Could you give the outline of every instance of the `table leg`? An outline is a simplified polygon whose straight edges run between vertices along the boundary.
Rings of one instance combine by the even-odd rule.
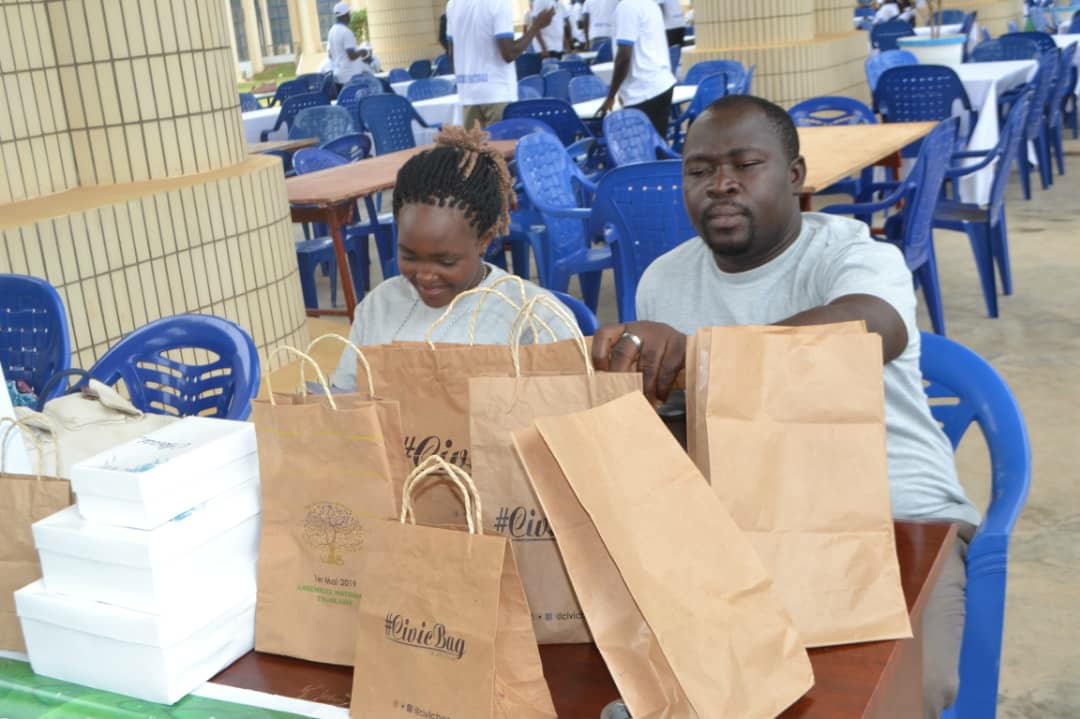
[[[357,303],[356,298],[356,290],[353,284],[347,255],[345,247],[345,227],[352,214],[352,203],[345,203],[332,208],[328,221],[330,235],[333,240],[335,253],[348,316],[352,317]]]

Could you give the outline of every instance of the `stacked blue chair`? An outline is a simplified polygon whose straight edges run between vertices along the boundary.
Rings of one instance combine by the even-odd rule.
[[[358,109],[364,128],[372,134],[377,156],[400,150],[412,148],[416,146],[412,125],[415,122],[426,128],[438,127],[438,125],[430,125],[420,116],[407,99],[395,94],[383,94],[365,98]]]
[[[557,59],[549,57],[542,60],[541,63],[540,75],[543,76],[556,71],[560,70],[559,63]]]
[[[565,70],[557,70],[543,76],[544,90],[544,97],[557,99],[569,102],[570,98],[569,91],[569,86],[572,76],[570,72]]]
[[[274,126],[270,130],[265,130],[260,133],[260,140],[264,142],[268,141],[269,135],[279,130],[283,125],[290,129],[297,114],[302,110],[309,108],[329,105],[330,101],[323,93],[308,93],[290,96],[283,102]]]
[[[1033,84],[1035,91],[1032,102],[1032,106],[1027,118],[1024,135],[1026,140],[1034,145],[1038,159],[1038,169],[1043,189],[1047,189],[1052,183],[1053,174],[1050,165],[1050,155],[1048,131],[1045,110],[1055,88],[1058,66],[1056,45],[1054,53],[1044,53],[1038,58],[1039,66]],[[1031,186],[1030,175],[1033,168],[1029,158],[1027,143],[1021,143],[1017,156],[1021,185],[1025,199],[1031,199]]]
[[[392,84],[402,82],[407,82],[415,79],[409,72],[408,70],[401,68],[394,68],[389,71],[387,81]]]
[[[746,69],[739,61],[729,60],[710,60],[700,62],[690,67],[682,84],[687,85],[699,85],[705,77],[722,72],[727,76],[728,86],[726,94],[739,94],[738,90],[745,82]]]
[[[978,425],[989,449],[991,476],[990,503],[967,551],[966,612],[960,658],[960,688],[955,704],[942,714],[943,719],[975,719],[995,716],[998,698],[998,687],[1005,608],[1008,556],[1011,533],[1024,507],[1031,484],[1031,453],[1025,420],[1010,389],[993,367],[972,351],[944,337],[923,333],[921,337],[920,370],[928,385],[924,391],[933,402],[930,408],[955,450],[973,422]]]
[[[432,77],[433,69],[432,63],[428,60],[416,60],[409,65],[408,72],[410,77],[417,80]]]
[[[932,23],[938,25],[944,25],[961,24],[965,18],[965,11],[956,9],[944,9],[934,13]]]
[[[1036,59],[1042,50],[1031,38],[1004,35],[996,39],[982,42],[973,49],[970,59],[973,62],[993,62],[1013,60]]]
[[[585,303],[595,312],[598,302],[602,271],[614,267],[610,247],[592,247],[592,238],[586,231],[590,215],[589,204],[596,187],[581,171],[558,139],[549,134],[536,132],[522,137],[518,142],[515,153],[517,172],[530,204],[543,220],[543,233],[530,235],[538,240],[533,248],[542,286],[551,290],[566,292],[571,276],[578,275]]]
[[[283,104],[286,99],[295,95],[305,94],[311,92],[307,88],[307,83],[294,80],[279,83],[274,95],[269,102],[267,106],[274,106],[279,104]]]
[[[824,96],[806,100],[790,108],[789,112],[795,124],[800,127],[865,124],[877,124],[878,120],[872,109],[855,99],[841,96]],[[863,188],[873,182],[873,167],[866,167],[859,178],[847,178],[839,181],[816,194],[848,194],[857,200],[861,197]]]
[[[934,227],[966,233],[973,252],[989,317],[998,317],[998,308],[994,269],[995,262],[1001,279],[1004,294],[1009,295],[1012,291],[1004,197],[1013,164],[1023,137],[1026,119],[1031,109],[1033,90],[1029,89],[1013,106],[1009,113],[997,144],[993,149],[954,153],[953,160],[981,158],[979,162],[965,166],[953,166],[947,172],[946,178],[955,182],[960,178],[995,164],[988,204],[984,207],[977,203],[943,199],[938,202],[934,215]]]
[[[515,61],[516,74],[519,80],[529,76],[541,74],[542,59],[539,54],[526,52],[519,56]]]
[[[336,80],[332,71],[323,74],[323,82],[320,91],[329,98],[333,98],[336,90]]]
[[[538,74],[525,77],[518,79],[519,99],[532,99],[521,95],[522,90],[527,88],[531,93],[535,93],[535,97],[543,97],[544,85],[543,78]]]
[[[25,381],[34,392],[40,394],[51,377],[70,368],[71,351],[68,326],[64,304],[55,288],[43,279],[24,275],[0,274],[0,364],[5,381]],[[48,392],[46,399],[64,394],[67,382],[61,382]],[[0,385],[0,391],[7,392],[7,388]]]
[[[371,152],[372,144],[369,136],[361,133],[350,133],[320,144],[320,148],[334,153],[340,156],[348,162],[353,162],[368,158]]]
[[[1034,42],[1045,52],[1056,52],[1058,48],[1052,36],[1045,32],[1031,31],[1027,32],[1009,32],[999,37],[1004,38],[1023,38],[1028,39]]]
[[[886,122],[942,121],[953,116],[957,104],[965,113],[966,125],[962,126],[960,137],[960,149],[964,148],[976,122],[976,116],[962,82],[951,67],[937,65],[910,65],[891,68],[885,71],[878,80],[874,93],[874,108]],[[906,157],[915,156],[918,152],[919,143],[914,143],[903,150],[902,154]]]
[[[531,100],[522,100],[508,105],[503,112],[504,119],[523,118],[536,119],[550,126],[565,146],[571,157],[577,157],[588,152],[591,162],[595,157],[594,147],[597,143],[593,134],[567,101],[549,98]]]
[[[603,132],[607,146],[608,159],[611,165],[615,167],[633,163],[656,161],[658,154],[665,158],[678,158],[679,154],[670,148],[664,139],[658,134],[649,118],[640,110],[629,108],[610,112],[603,120]]]
[[[882,51],[899,49],[897,38],[908,37],[915,34],[911,25],[905,21],[893,20],[873,25],[870,31],[870,38],[872,47]]]
[[[572,104],[575,104],[598,98],[603,98],[607,96],[609,89],[608,85],[600,78],[595,75],[591,74],[572,78],[569,85],[569,99]]]
[[[451,95],[455,93],[456,89],[454,82],[444,78],[433,78],[435,77],[415,80],[407,87],[406,94],[408,100],[412,102]]]
[[[918,60],[914,54],[905,50],[887,50],[868,56],[864,63],[864,68],[871,94],[875,91],[878,80],[884,71],[893,67],[918,64]]]
[[[242,112],[256,111],[262,109],[258,101],[252,93],[239,92],[240,108]]]
[[[319,106],[304,109],[299,112],[294,119],[289,131],[289,139],[315,138],[322,143],[356,132],[353,116],[346,107],[336,106]]]
[[[182,416],[210,416],[238,420],[246,420],[259,387],[260,367],[257,350],[249,334],[235,323],[212,315],[184,314],[155,320],[125,336],[105,353],[89,371],[92,377],[111,387],[122,381],[132,404],[144,412]],[[195,350],[197,358],[201,353],[210,357],[204,361],[191,364],[175,358],[179,350]]]
[[[686,110],[672,119],[671,130],[673,136],[672,147],[676,152],[680,151],[690,126],[699,114],[705,110],[711,103],[720,98],[730,94],[731,83],[726,73],[718,72],[701,78],[696,84],[697,88],[693,97]]]
[[[1065,175],[1063,142],[1064,138],[1064,109],[1068,101],[1075,103],[1076,69],[1075,63],[1077,44],[1072,43],[1061,51],[1058,62],[1057,79],[1046,108],[1048,141],[1049,147],[1056,159],[1059,175]]]
[[[876,238],[894,245],[902,251],[907,265],[922,289],[935,333],[945,335],[945,327],[934,253],[932,228],[935,209],[946,173],[948,160],[955,148],[957,120],[951,119],[940,123],[924,140],[914,167],[904,180],[893,183],[881,183],[882,190],[891,190],[890,194],[880,201],[846,205],[836,205],[823,208],[823,212],[851,214],[858,216],[869,216],[902,203],[902,210],[885,221],[884,236]]]
[[[612,169],[601,178],[593,205],[589,231],[592,236],[602,236],[610,246],[614,261],[616,296],[620,323],[636,320],[635,297],[639,280],[645,270],[656,258],[695,236],[696,232],[686,212],[682,192],[682,163],[678,159],[625,165]]]
[[[344,86],[338,95],[336,105],[347,109],[358,131],[362,127],[359,115],[359,105],[362,99],[375,95],[384,94],[383,86],[378,79],[368,75],[364,75],[364,81],[357,81],[355,77],[349,83]]]
[[[304,87],[304,92],[311,93],[318,92],[322,92],[325,78],[323,74],[319,73],[308,73],[297,76],[293,81],[300,84]]]
[[[448,55],[444,54],[437,57],[434,62],[434,76],[454,76],[453,60]]]
[[[613,60],[613,54],[612,45],[610,40],[604,40],[595,44],[593,49],[597,54],[593,61],[593,64],[598,64],[612,62]]]
[[[541,99],[543,95],[541,90],[537,90],[532,84],[519,84],[518,91],[518,100],[528,100]]]
[[[564,292],[554,291],[549,291],[564,305],[570,310],[582,334],[586,337],[594,335],[599,328],[600,324],[595,314],[583,301]]]
[[[557,64],[559,69],[568,72],[572,78],[581,76],[592,75],[592,71],[588,64],[582,60],[566,60],[565,58]]]

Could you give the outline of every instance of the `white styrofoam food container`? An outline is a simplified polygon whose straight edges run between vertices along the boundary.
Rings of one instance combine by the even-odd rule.
[[[93,522],[143,529],[153,529],[178,515],[251,478],[258,470],[257,447],[254,426],[246,422],[204,417],[187,417],[179,421],[115,447],[75,464],[71,469],[71,481],[80,513]]]
[[[40,580],[15,592],[15,602],[33,671],[41,675],[159,703],[172,704],[201,685],[254,647],[255,593],[218,592],[204,596],[200,602],[190,604],[184,612],[166,617],[138,612],[101,603],[48,593]]]
[[[43,580],[48,591],[155,614],[184,611],[187,605],[202,595],[222,590],[255,591],[259,535],[259,484],[254,478],[151,531],[91,523],[72,506],[33,524],[32,529],[42,566]]]

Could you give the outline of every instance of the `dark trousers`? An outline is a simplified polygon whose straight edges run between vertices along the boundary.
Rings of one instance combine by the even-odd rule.
[[[685,35],[685,27],[677,27],[677,28],[666,29],[667,43],[669,47],[676,46],[682,47]]]
[[[674,86],[662,93],[641,103],[628,107],[643,112],[652,123],[660,136],[666,140]]]

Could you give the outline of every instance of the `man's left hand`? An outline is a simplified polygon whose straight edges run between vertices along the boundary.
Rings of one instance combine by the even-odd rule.
[[[608,97],[600,107],[594,117],[598,119],[602,118],[611,111],[614,105],[614,97]]]

